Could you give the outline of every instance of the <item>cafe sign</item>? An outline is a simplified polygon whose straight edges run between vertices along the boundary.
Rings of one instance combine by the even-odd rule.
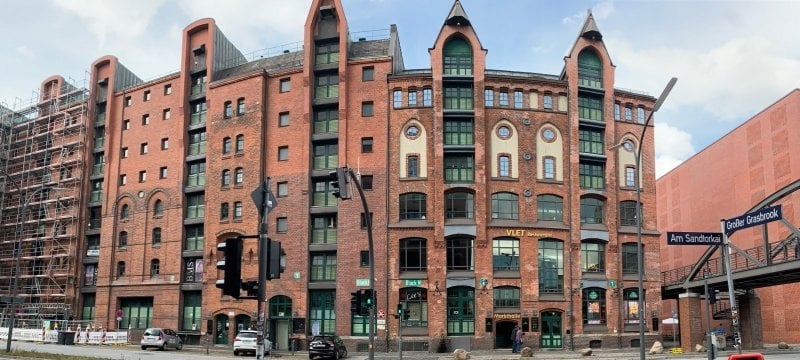
[[[501,320],[520,319],[521,317],[522,316],[518,313],[494,313],[493,315],[495,320]]]

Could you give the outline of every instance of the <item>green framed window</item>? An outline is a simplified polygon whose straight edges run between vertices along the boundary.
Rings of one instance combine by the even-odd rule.
[[[444,180],[450,182],[474,182],[474,156],[471,154],[451,154],[449,155],[445,155],[444,160]]]
[[[121,307],[123,314],[122,319],[119,323],[119,327],[123,329],[145,329],[151,327],[153,314],[153,297],[136,297],[134,298],[121,298]]]
[[[497,238],[493,240],[493,271],[520,271],[519,261],[520,252],[519,245],[519,239],[513,238]]]
[[[502,287],[497,287],[493,289],[493,304],[495,308],[516,308],[520,307],[520,290],[518,287],[504,286]]]
[[[471,46],[462,38],[453,38],[446,43],[443,48],[443,74],[446,76],[468,76],[473,74],[473,55]]]
[[[204,155],[206,152],[206,131],[201,131],[199,132],[194,132],[189,134],[188,155],[192,156],[197,155]]]
[[[473,88],[470,86],[449,86],[445,88],[444,109],[447,110],[470,110],[474,109],[474,101]]]
[[[539,292],[542,294],[560,294],[564,292],[564,272],[563,241],[552,239],[544,239],[538,241],[538,257],[539,279]]]
[[[318,181],[313,182],[312,206],[338,206],[338,199],[333,196],[333,192],[329,182],[326,178],[326,180]]]
[[[315,110],[314,115],[314,134],[338,133],[338,125],[339,120],[338,118],[339,112],[337,108],[328,108],[324,109]]]
[[[444,125],[444,145],[474,145],[474,124],[472,120],[445,120]]]
[[[81,320],[85,321],[94,320],[94,315],[96,306],[95,303],[96,299],[96,295],[92,293],[93,294],[83,294],[83,300],[81,314]]]
[[[581,128],[579,131],[579,148],[581,153],[586,153],[600,155],[604,155],[605,151],[604,142],[604,135],[603,131],[599,129]]]
[[[318,253],[312,254],[311,258],[310,281],[315,282],[321,282],[319,281],[327,282],[336,280],[336,276],[337,258],[335,253]]]
[[[336,42],[330,42],[332,43],[317,44],[315,51],[315,64],[318,65],[330,64],[334,64],[339,62],[339,44]]]
[[[582,315],[584,325],[602,325],[606,324],[607,313],[606,312],[606,290],[601,288],[587,288],[582,291]]]
[[[180,330],[186,331],[199,330],[203,321],[202,312],[202,301],[201,292],[191,292],[183,292],[183,304]]]
[[[591,87],[594,88],[603,88],[602,79],[602,62],[598,55],[593,51],[588,49],[581,52],[578,57],[578,70],[579,86]]]
[[[624,320],[625,324],[638,324],[640,320],[639,317],[639,295],[638,288],[627,288],[623,289],[624,315]],[[642,305],[646,307],[646,301],[642,301]],[[646,298],[646,291],[643,292]],[[643,311],[641,312],[644,314],[647,312]]]
[[[339,81],[338,74],[330,74],[320,75],[316,77],[315,82],[315,99],[330,98],[337,98],[339,94]]]
[[[206,123],[207,109],[207,104],[205,100],[201,100],[190,103],[190,120],[189,125],[198,125]]]
[[[581,162],[579,165],[579,176],[581,188],[588,189],[605,189],[604,168],[605,163],[595,162]]]
[[[196,194],[192,195],[188,195],[186,203],[186,219],[193,219],[204,218],[204,212],[205,208],[204,199],[204,194]]]
[[[192,187],[193,186],[204,186],[206,182],[206,163],[203,161],[201,162],[190,163],[188,167],[186,186]]]
[[[200,94],[205,93],[206,87],[207,77],[205,72],[195,74],[191,76],[191,95],[196,95]]]
[[[337,241],[337,214],[326,214],[322,215],[312,216],[312,229],[311,244],[335,244]]]
[[[198,225],[188,225],[185,227],[185,231],[184,250],[190,251],[193,250],[204,250],[204,225],[200,224]]]
[[[335,293],[333,290],[309,290],[309,301],[310,305],[309,312],[309,322],[311,327],[318,327],[320,335],[334,335],[336,331]]]
[[[405,302],[409,315],[408,320],[401,320],[401,327],[428,327],[428,296],[427,289],[416,287],[408,287],[399,289],[399,302]]]
[[[292,300],[290,297],[282,295],[277,295],[269,299],[269,316],[271,319],[282,318],[287,319],[292,317]]]
[[[338,166],[338,143],[327,143],[325,144],[318,144],[314,145],[313,149],[314,153],[314,163],[313,167],[315,170],[328,169],[332,169]]]
[[[605,243],[598,241],[583,241],[581,244],[581,266],[583,272],[596,272],[603,273],[605,270]]]
[[[447,288],[447,335],[470,335],[475,333],[475,293],[474,288],[460,286]]]
[[[603,101],[602,97],[593,96],[585,95],[579,95],[578,102],[579,118],[582,120],[588,120],[598,122],[603,122]]]

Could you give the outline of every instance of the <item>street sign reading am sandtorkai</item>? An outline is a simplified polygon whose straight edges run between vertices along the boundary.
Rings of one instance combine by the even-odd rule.
[[[721,245],[723,244],[722,233],[706,232],[667,232],[667,245]]]

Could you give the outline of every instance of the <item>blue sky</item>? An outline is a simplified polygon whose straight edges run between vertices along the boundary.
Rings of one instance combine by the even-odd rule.
[[[576,37],[588,9],[592,9],[616,70],[616,87],[644,91],[657,97],[671,76],[680,80],[655,118],[657,174],[663,174],[800,85],[800,44],[796,39],[796,14],[800,14],[800,2],[742,1],[619,1],[461,0],[464,7],[488,54],[487,68],[558,74],[563,66],[563,57]],[[178,70],[181,30],[195,19],[212,16],[229,39],[244,53],[300,41],[311,0],[28,0],[6,2],[0,17],[0,28],[4,36],[0,38],[0,103],[10,107],[31,100],[42,80],[57,73],[80,83],[87,78],[90,64],[99,57],[111,53],[141,78],[147,79]],[[406,68],[430,68],[427,52],[454,1],[450,0],[342,0],[351,32],[381,29],[397,24]]]

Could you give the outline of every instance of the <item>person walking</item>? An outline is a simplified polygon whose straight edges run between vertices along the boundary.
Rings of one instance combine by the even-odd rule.
[[[521,350],[522,342],[522,337],[524,334],[523,332],[519,327],[517,331],[515,337],[516,351],[518,354]]]
[[[518,341],[517,343],[518,333],[522,331],[521,330],[519,326],[520,325],[516,325],[512,331],[511,334],[510,338],[512,342],[512,353],[517,353],[519,350]]]

